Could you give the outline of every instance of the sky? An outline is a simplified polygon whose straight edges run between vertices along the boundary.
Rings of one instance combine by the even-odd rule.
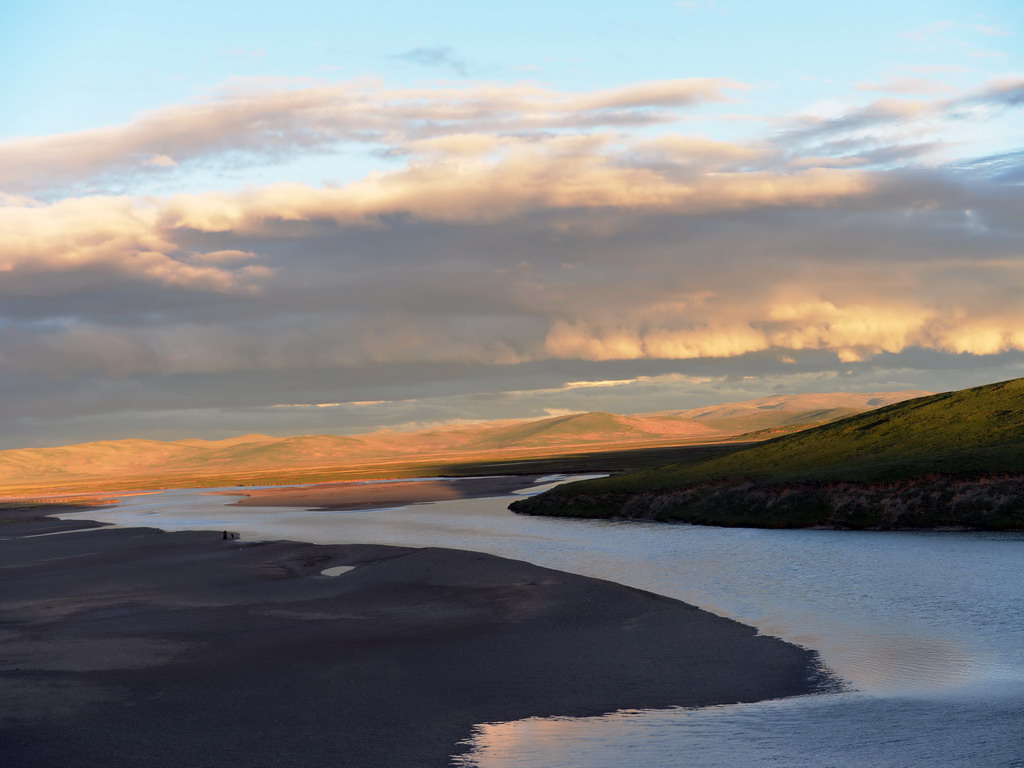
[[[1024,5],[1014,0],[829,3],[794,0],[420,2],[228,2],[224,0],[10,0],[0,14],[0,325],[0,449],[105,439],[344,433],[601,410],[634,413],[689,408],[783,392],[950,390],[1024,375]]]

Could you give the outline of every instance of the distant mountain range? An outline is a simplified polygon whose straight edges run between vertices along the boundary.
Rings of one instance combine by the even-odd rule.
[[[787,395],[697,409],[626,416],[599,412],[583,413],[536,420],[511,420],[447,426],[413,432],[381,431],[351,436],[315,435],[281,437],[253,434],[218,440],[187,439],[169,442],[139,439],[104,441],[67,446],[0,451],[0,488],[7,490],[36,487],[58,488],[141,479],[165,485],[188,485],[199,477],[207,485],[220,476],[235,482],[240,473],[271,473],[285,469],[324,468],[406,461],[505,456],[517,458],[565,453],[729,440],[738,438],[761,439],[914,397],[923,393],[905,392],[854,394],[848,393]]]
[[[1024,529],[1024,378],[985,386],[918,398],[894,404],[712,458],[564,486],[512,505],[517,512],[588,517],[639,517],[717,525],[771,527]]]

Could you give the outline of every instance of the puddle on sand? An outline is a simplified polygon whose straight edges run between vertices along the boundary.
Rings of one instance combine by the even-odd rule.
[[[332,577],[338,576],[354,569],[355,566],[337,566],[328,568],[321,571],[321,575]]]

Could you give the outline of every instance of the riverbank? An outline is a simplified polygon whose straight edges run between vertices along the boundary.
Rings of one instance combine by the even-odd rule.
[[[537,481],[543,475],[505,475],[501,476],[360,482],[342,482],[280,488],[264,488],[221,493],[228,496],[244,496],[234,506],[259,506],[313,508],[331,510],[359,510],[447,500],[491,497],[508,495]]]
[[[685,488],[635,492],[591,490],[563,486],[547,493],[513,502],[509,509],[521,514],[567,517],[649,520],[730,527],[872,530],[1024,531],[1024,476],[1017,474],[982,476],[931,475],[888,482],[796,482],[769,484],[728,480],[696,484]]]
[[[828,684],[813,653],[672,599],[606,582],[474,552],[441,549],[224,540],[219,533],[120,528],[70,530],[62,521],[4,509],[0,551],[5,588],[0,596],[2,683],[0,757],[5,766],[293,766],[342,761],[348,768],[363,766],[445,766],[476,723],[513,720],[534,715],[586,715],[626,708],[695,706],[767,699],[811,692]],[[357,566],[339,577],[322,576],[321,570],[342,565]]]
[[[536,515],[651,519],[733,527],[895,530],[1024,531],[1024,379],[1013,380],[908,400],[752,446],[721,456],[562,486],[510,506],[516,512]]]

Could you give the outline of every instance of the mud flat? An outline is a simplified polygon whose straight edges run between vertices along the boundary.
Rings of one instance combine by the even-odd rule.
[[[219,533],[127,528],[77,529],[33,510],[0,509],[0,763],[7,768],[38,766],[110,767],[263,766],[446,766],[477,723],[550,715],[583,716],[625,708],[710,705],[798,695],[835,686],[811,651],[756,633],[756,629],[651,593],[484,554],[446,549],[224,540]],[[321,573],[341,565],[355,568],[334,577]]]

